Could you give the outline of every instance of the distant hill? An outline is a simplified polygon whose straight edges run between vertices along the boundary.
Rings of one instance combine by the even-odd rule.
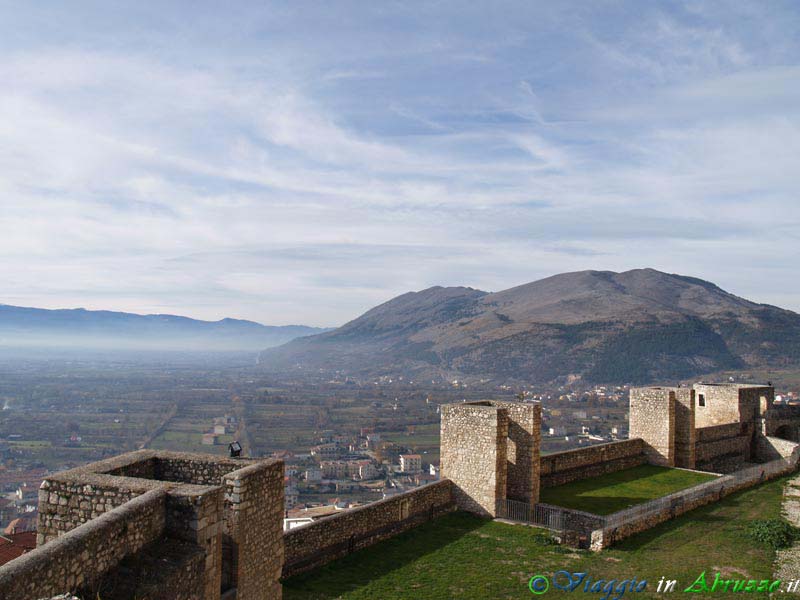
[[[547,382],[572,375],[594,382],[640,382],[671,380],[719,370],[768,365],[800,364],[800,314],[736,297],[705,280],[646,269],[624,272],[588,271],[562,274],[495,293],[459,287],[435,287],[398,296],[331,332],[300,339],[261,353],[260,362],[268,369],[302,368],[344,371],[354,375],[405,374],[422,376],[459,374]]]
[[[142,315],[120,312],[67,309],[52,310],[4,305],[0,304],[0,347],[102,349],[116,350],[255,351],[282,344],[299,337],[327,331],[323,329],[297,325],[281,326],[265,326],[251,321],[231,319],[210,322],[172,315]]]

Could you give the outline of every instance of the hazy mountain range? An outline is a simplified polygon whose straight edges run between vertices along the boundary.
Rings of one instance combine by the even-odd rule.
[[[120,312],[68,309],[52,310],[0,305],[0,347],[75,349],[216,351],[257,351],[282,344],[298,337],[327,331],[324,329],[297,325],[281,326],[266,326],[251,321],[231,319],[210,322],[172,315],[142,315]]]
[[[295,369],[340,370],[354,375],[413,374],[421,376],[461,373],[475,376],[545,382],[573,375],[595,382],[644,382],[676,379],[719,370],[761,365],[782,365],[800,363],[800,314],[737,297],[705,280],[646,269],[623,272],[589,271],[562,274],[495,293],[463,287],[435,287],[398,296],[333,331],[299,339],[261,353],[260,362],[269,370]]]

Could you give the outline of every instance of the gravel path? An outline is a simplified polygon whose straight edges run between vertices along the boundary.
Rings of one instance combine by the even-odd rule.
[[[792,547],[777,551],[775,566],[775,578],[787,581],[800,578],[800,541],[796,541]],[[800,527],[800,475],[796,475],[785,485],[782,507],[783,514],[788,521],[795,526]]]

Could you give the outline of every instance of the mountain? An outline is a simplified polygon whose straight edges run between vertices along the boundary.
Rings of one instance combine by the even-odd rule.
[[[770,365],[800,364],[800,314],[737,297],[704,280],[642,268],[628,272],[588,271],[562,274],[494,293],[459,287],[435,287],[402,295],[374,308],[336,330],[294,341],[262,352],[259,361],[268,369],[300,368],[344,371],[354,375],[405,374],[422,377],[453,374],[543,382],[555,381],[571,375],[593,382],[622,382],[637,383],[685,378],[718,370]]]
[[[0,304],[0,347],[35,348],[57,348],[133,350],[229,351],[233,350],[256,351],[279,345],[299,337],[327,331],[323,329],[296,325],[282,326],[265,326],[251,321],[231,319],[209,322],[173,315],[142,315],[120,312],[67,309],[52,310],[20,307]]]

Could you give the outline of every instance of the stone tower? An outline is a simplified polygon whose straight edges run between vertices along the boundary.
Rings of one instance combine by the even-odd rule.
[[[645,443],[645,450],[650,464],[674,467],[695,468],[695,392],[689,388],[667,387],[643,387],[630,390],[629,438],[642,438]]]
[[[496,516],[498,501],[509,499],[535,504],[539,497],[539,471],[541,416],[540,404],[497,401],[481,401],[443,406],[441,413],[441,476],[454,482],[454,497],[459,508],[485,516]]]

